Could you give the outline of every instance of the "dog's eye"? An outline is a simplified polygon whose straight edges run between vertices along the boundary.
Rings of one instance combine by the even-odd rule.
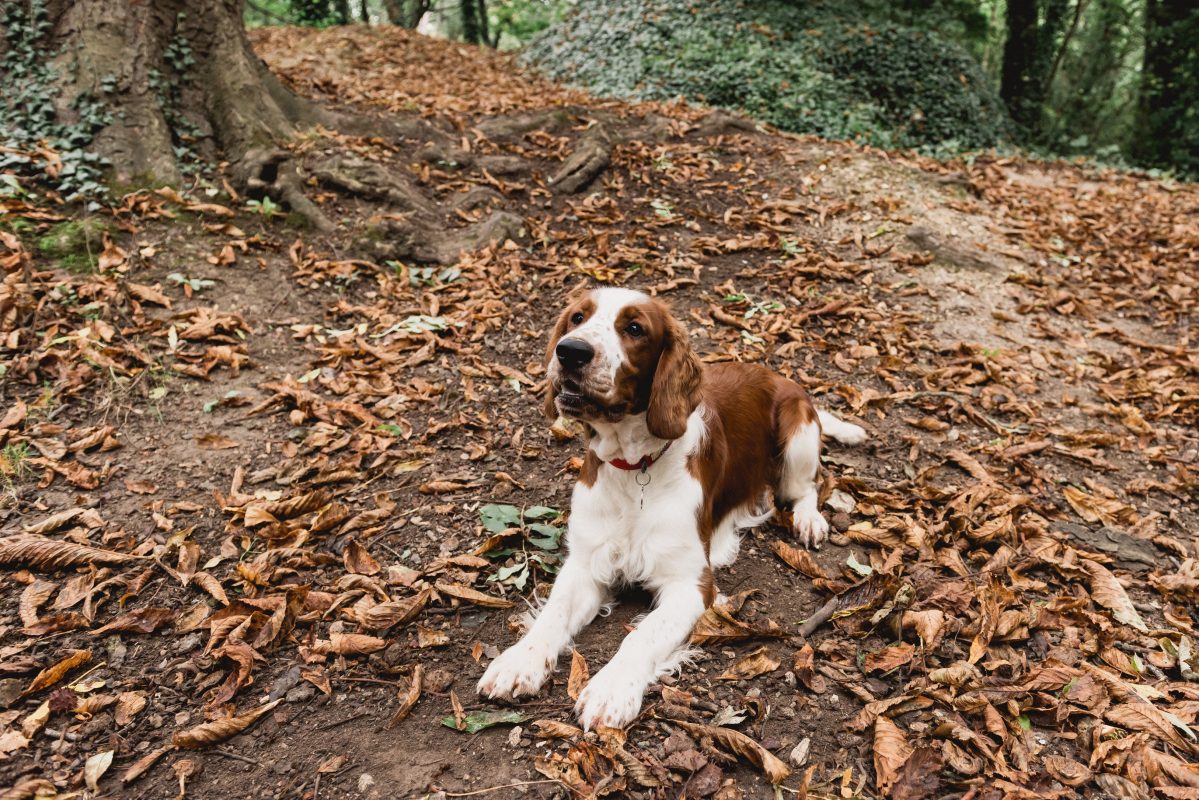
[[[627,334],[635,338],[639,338],[645,334],[643,327],[637,322],[631,322],[626,326],[625,331]]]
[[[570,322],[575,325],[581,324],[584,320],[585,316],[582,312],[575,312],[570,318]]]

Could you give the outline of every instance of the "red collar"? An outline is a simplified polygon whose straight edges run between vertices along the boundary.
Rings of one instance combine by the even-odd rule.
[[[656,455],[645,455],[637,462],[631,463],[622,459],[613,459],[607,463],[619,469],[630,471],[640,471],[644,472],[650,466],[661,458],[673,443],[673,440],[667,443]]]

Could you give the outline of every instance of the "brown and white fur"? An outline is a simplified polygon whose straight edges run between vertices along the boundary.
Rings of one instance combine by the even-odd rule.
[[[694,624],[715,597],[712,570],[733,563],[739,547],[738,529],[756,525],[770,516],[765,501],[772,491],[777,502],[791,512],[795,534],[802,545],[819,548],[829,528],[819,510],[817,481],[822,434],[851,445],[865,441],[864,429],[815,409],[802,387],[761,366],[736,363],[703,366],[688,343],[687,333],[663,304],[637,291],[601,288],[578,299],[560,317],[549,343],[546,414],[582,420],[589,434],[586,458],[574,490],[567,540],[569,554],[543,607],[522,639],[493,660],[478,684],[479,693],[496,699],[537,693],[576,634],[610,601],[612,588],[622,583],[640,583],[656,594],[655,607],[625,639],[613,659],[593,677],[577,699],[576,714],[585,727],[624,727],[638,715],[647,686],[660,675],[675,668]],[[648,456],[655,460],[643,470],[626,468]]]

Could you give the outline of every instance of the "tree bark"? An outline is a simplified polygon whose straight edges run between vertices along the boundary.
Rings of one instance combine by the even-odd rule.
[[[1041,132],[1042,113],[1047,93],[1048,78],[1053,62],[1058,38],[1065,23],[1067,7],[1065,0],[1008,0],[1006,14],[1007,38],[1005,44],[1000,93],[1013,119],[1035,140]]]
[[[459,0],[463,40],[468,43],[474,44],[478,44],[480,40],[480,29],[478,20],[475,0]]]
[[[1199,55],[1194,43],[1199,37],[1199,11],[1192,0],[1146,0],[1145,21],[1145,44],[1138,113],[1130,154],[1141,165],[1179,169],[1183,175],[1199,176],[1199,127],[1194,120],[1194,110],[1199,101]]]
[[[210,161],[223,157],[236,165],[252,152],[274,149],[302,129],[318,124],[336,124],[332,116],[285,89],[251,49],[243,27],[243,0],[70,0],[51,0],[47,5],[57,57],[53,66],[62,83],[61,113],[68,114],[75,98],[84,93],[104,100],[115,112],[90,147],[111,161],[113,178],[123,184],[177,183],[182,175],[176,148],[191,149],[195,158]]]

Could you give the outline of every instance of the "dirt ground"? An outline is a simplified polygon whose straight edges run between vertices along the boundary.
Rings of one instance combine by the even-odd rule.
[[[421,122],[431,133],[422,139],[315,132],[295,144],[312,196],[339,229],[327,237],[226,192],[217,175],[181,194],[141,192],[94,216],[107,229],[89,270],[73,268],[38,245],[72,210],[9,200],[0,259],[0,443],[5,491],[0,520],[0,796],[171,797],[778,797],[1195,797],[1199,787],[1194,609],[1199,597],[1199,351],[1192,323],[1199,298],[1199,189],[1143,175],[985,155],[951,164],[767,131],[705,108],[602,102],[522,73],[507,57],[392,30],[256,31],[258,51],[294,90],[340,108]],[[508,707],[480,701],[473,687],[489,659],[515,640],[525,603],[548,588],[558,553],[528,524],[485,526],[489,505],[566,512],[582,439],[539,415],[545,335],[570,291],[598,283],[641,287],[670,301],[705,360],[757,360],[804,383],[818,404],[863,424],[872,437],[863,448],[826,447],[826,496],[834,543],[806,559],[776,521],[747,534],[737,563],[716,577],[732,604],[708,618],[695,663],[653,689],[640,719],[626,731],[583,735],[572,727],[569,656],[538,698]],[[650,598],[632,590],[576,644],[594,674]],[[572,155],[600,141],[611,162],[572,192],[553,180]],[[355,187],[326,174],[349,158],[382,170]],[[799,625],[834,596],[840,613],[804,640]],[[472,733],[459,728],[497,709],[521,718]],[[444,237],[410,238],[414,219]]]

